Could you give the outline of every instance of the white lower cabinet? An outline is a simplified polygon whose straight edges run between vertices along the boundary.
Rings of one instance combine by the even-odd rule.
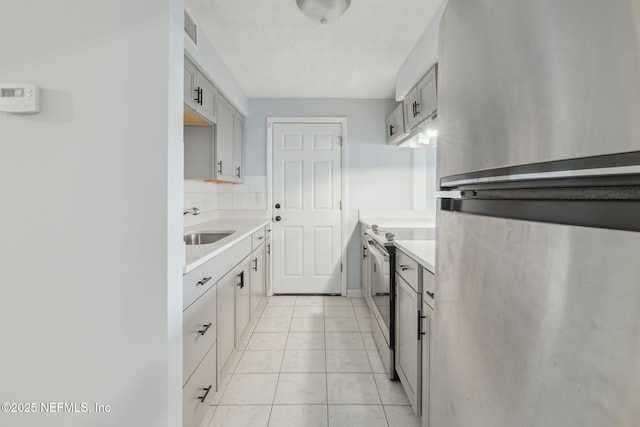
[[[215,342],[216,338],[217,308],[217,287],[214,286],[208,290],[190,306],[183,313],[183,384],[187,382],[189,378],[203,358]]]
[[[422,346],[422,427],[429,427],[429,411],[430,381],[430,361],[433,327],[434,311],[423,298],[422,305],[422,310],[421,315],[425,317],[422,318],[422,331],[425,334],[421,336]]]
[[[271,240],[268,234],[265,244],[265,279],[263,291],[263,295],[266,297],[270,293],[271,289]],[[270,233],[270,229],[266,232]]]
[[[184,401],[183,414],[183,427],[198,427],[212,397],[218,390],[218,386],[230,372],[232,355],[249,333],[249,324],[265,297],[266,230],[262,226],[250,236],[245,237],[183,277],[183,296],[185,309],[183,313],[183,397]]]
[[[235,325],[236,321],[235,312],[235,289],[237,281],[237,276],[234,270],[220,280],[217,286],[218,290],[218,328],[217,332],[218,352],[218,376],[222,378],[224,368],[235,347]]]
[[[422,403],[421,398],[422,350],[420,330],[420,316],[422,299],[420,294],[407,283],[400,275],[396,274],[396,370],[415,414],[420,417]]]
[[[251,318],[251,308],[250,261],[250,257],[241,263],[241,265],[236,271],[235,296],[236,308],[236,345],[240,344],[248,326]]]
[[[216,391],[216,344],[214,344],[185,385],[183,389],[183,427],[197,427],[204,416]]]
[[[250,274],[251,304],[251,309],[252,317],[256,314],[258,308],[262,302],[265,295],[265,280],[266,276],[265,271],[265,257],[266,253],[265,246],[264,244],[254,251],[250,257]]]

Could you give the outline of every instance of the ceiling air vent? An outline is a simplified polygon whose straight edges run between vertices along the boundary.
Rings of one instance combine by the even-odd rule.
[[[184,28],[185,32],[193,42],[196,46],[197,44],[197,25],[191,16],[185,11],[185,24]]]

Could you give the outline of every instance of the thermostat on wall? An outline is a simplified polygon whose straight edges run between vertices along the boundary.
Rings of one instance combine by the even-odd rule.
[[[35,84],[27,83],[0,83],[0,112],[21,113],[39,113],[39,89]]]

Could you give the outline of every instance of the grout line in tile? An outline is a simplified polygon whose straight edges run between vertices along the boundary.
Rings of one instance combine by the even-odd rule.
[[[206,425],[208,426],[206,427],[210,427],[212,423],[218,408],[218,405],[210,405],[210,408],[213,408],[212,413]]]
[[[390,426],[390,422],[386,411],[385,409],[385,405],[383,404],[381,404],[383,412],[385,416],[385,419],[387,423],[387,426]],[[377,384],[376,385],[377,387]]]
[[[383,410],[384,415],[385,413],[385,419],[388,427],[389,425],[390,427],[390,423],[385,410],[384,409],[384,403],[383,403],[381,394],[376,379],[376,373],[373,373],[373,370],[369,355],[367,351],[365,351],[366,356],[368,361],[371,368],[373,378],[376,389],[378,393],[379,400]]]

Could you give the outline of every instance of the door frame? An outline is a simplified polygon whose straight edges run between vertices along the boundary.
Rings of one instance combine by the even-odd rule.
[[[341,238],[340,244],[342,269],[341,274],[341,295],[347,297],[347,272],[348,268],[347,261],[347,247],[349,240],[348,231],[346,226],[348,206],[347,199],[347,176],[346,172],[347,154],[347,117],[267,117],[267,216],[274,222],[273,213],[273,124],[340,124],[342,136],[341,153],[341,199],[342,205],[340,218]],[[268,290],[269,295],[273,295],[273,284],[271,281],[271,289]],[[274,236],[272,236],[272,245],[273,241]]]

